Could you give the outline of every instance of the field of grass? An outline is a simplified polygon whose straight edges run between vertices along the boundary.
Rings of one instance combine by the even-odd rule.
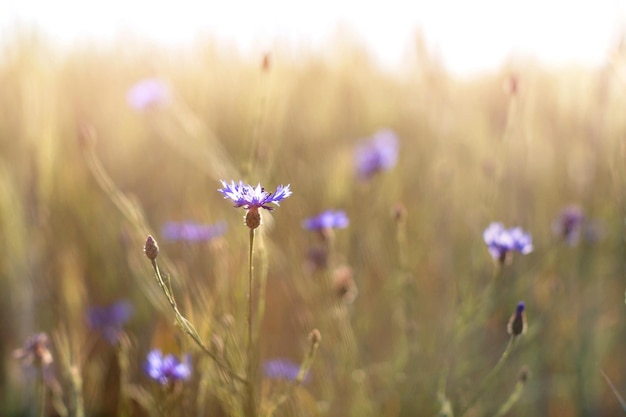
[[[415,56],[404,72],[391,74],[379,68],[356,42],[339,38],[332,49],[298,51],[278,45],[266,56],[247,58],[209,40],[175,51],[132,40],[60,50],[35,34],[21,33],[4,41],[0,51],[0,302],[0,416],[386,416],[614,416],[624,414],[618,395],[626,395],[625,325],[626,52],[617,48],[600,70],[548,69],[532,62],[515,62],[496,73],[465,79],[453,78],[416,41]],[[269,192],[289,183],[292,194],[271,212],[263,209],[250,257],[250,230],[242,220],[247,211],[222,196],[220,180],[260,184]],[[384,129],[397,137],[397,161],[362,179],[355,174],[355,149]],[[493,221],[520,228],[532,236],[533,250],[494,260],[482,235]],[[146,373],[146,357],[153,348],[189,360],[191,375],[160,382]],[[169,221],[227,225],[224,234],[204,240],[173,239],[164,232]],[[167,86],[167,98],[140,110],[127,103],[129,89],[149,77]],[[345,211],[349,226],[312,232],[303,227],[303,221],[328,209]],[[105,307],[124,300],[123,321],[109,325],[109,338],[91,319],[94,307]],[[506,326],[520,301],[525,303],[526,332],[509,336]],[[563,209],[574,207],[585,216],[569,230],[557,229]],[[144,248],[148,234],[156,239],[162,288]],[[296,368],[280,377],[267,364],[292,362]],[[23,346],[29,335],[45,331],[49,341]]]

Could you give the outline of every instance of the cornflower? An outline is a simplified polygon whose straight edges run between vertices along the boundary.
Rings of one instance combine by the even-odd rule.
[[[318,215],[305,219],[303,223],[303,227],[308,230],[315,231],[320,231],[322,232],[329,229],[342,228],[346,228],[349,224],[349,220],[345,212],[340,210],[327,210]]]
[[[49,339],[46,333],[41,332],[32,335],[26,339],[22,348],[14,350],[13,355],[15,358],[21,361],[24,366],[33,366],[39,369],[46,370],[53,362],[53,357],[49,349]]]
[[[570,206],[563,209],[557,219],[552,224],[552,229],[555,234],[563,239],[571,246],[575,246],[580,240],[583,225],[585,218],[582,209],[577,206]]]
[[[527,326],[525,314],[525,303],[522,301],[520,301],[517,306],[515,311],[508,322],[507,329],[508,334],[514,337],[518,336],[525,333]]]
[[[229,199],[235,203],[235,208],[243,207],[247,212],[245,218],[245,224],[251,229],[256,229],[262,222],[259,210],[261,208],[271,211],[275,209],[268,204],[274,204],[279,206],[279,202],[291,195],[290,185],[285,186],[279,185],[274,193],[266,192],[264,188],[259,183],[256,187],[245,184],[241,181],[238,184],[233,181],[229,184],[220,179],[223,188],[217,190],[224,195],[224,199]]]
[[[512,252],[515,251],[525,254],[532,252],[533,248],[531,236],[523,231],[520,227],[505,229],[502,223],[497,223],[493,222],[483,233],[483,237],[490,253],[494,259],[502,263],[506,261]]]
[[[113,345],[117,344],[123,332],[123,325],[130,319],[133,310],[131,304],[126,301],[119,301],[108,306],[97,307],[93,307],[88,310],[86,314],[86,319],[89,327],[95,330],[100,331],[107,342]]]
[[[226,223],[220,222],[213,225],[196,223],[191,221],[186,221],[184,222],[169,222],[165,223],[162,229],[162,235],[166,240],[175,241],[181,240],[191,242],[196,242],[209,241],[221,236],[225,233],[227,228]]]
[[[368,179],[378,172],[388,170],[392,168],[396,165],[398,156],[398,142],[396,134],[391,130],[385,129],[377,132],[371,137],[358,146],[355,151],[355,162],[358,179]]]
[[[170,101],[170,94],[169,89],[166,83],[160,79],[156,78],[146,78],[133,85],[129,90],[127,94],[127,100],[129,105],[136,110],[143,111],[148,109],[165,105]]]
[[[174,382],[188,380],[191,375],[191,361],[189,355],[185,355],[184,361],[180,361],[174,356],[170,354],[163,356],[161,351],[158,349],[153,349],[147,356],[147,360],[145,364],[145,371],[151,378],[157,381],[162,385],[167,385]]]
[[[283,379],[291,381],[295,381],[299,374],[301,366],[287,359],[273,359],[263,362],[263,370],[266,377],[273,379]],[[310,375],[307,373],[304,378],[304,382],[308,381]]]

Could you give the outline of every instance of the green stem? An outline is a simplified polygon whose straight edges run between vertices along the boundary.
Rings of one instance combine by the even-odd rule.
[[[505,350],[497,363],[494,367],[482,382],[474,396],[470,400],[466,405],[459,415],[462,417],[464,417],[471,408],[482,395],[502,366],[511,353],[515,338],[515,336],[511,336],[509,340],[508,344]]]
[[[302,362],[297,376],[295,380],[291,382],[289,386],[285,392],[272,402],[265,415],[267,417],[272,417],[278,408],[287,401],[295,389],[303,383],[313,364],[319,345],[319,341],[312,341],[308,352]]]
[[[246,384],[247,380],[233,371],[229,366],[206,346],[193,326],[179,311],[175,300],[173,294],[165,283],[157,264],[156,260],[151,260],[157,281],[162,290],[166,296],[175,315],[177,323],[186,334],[191,337],[194,341],[215,363],[229,374],[233,378]]]
[[[71,366],[70,370],[70,374],[72,387],[72,391],[74,399],[74,417],[84,417],[84,400],[82,386],[82,377],[79,369],[75,366]]]
[[[526,383],[522,379],[516,383],[514,390],[505,403],[500,407],[494,417],[501,417],[507,414],[520,398],[523,392]]]
[[[626,412],[626,403],[622,397],[619,393],[616,388],[612,382],[603,370],[601,370],[601,373],[603,377],[609,386],[624,411]]]
[[[255,344],[253,327],[253,265],[254,245],[255,229],[250,228],[249,261],[248,292],[248,304],[247,319],[248,329],[247,352],[247,390],[246,417],[256,417],[255,392],[255,351]]]
[[[46,385],[44,379],[44,370],[43,365],[40,370],[41,375],[40,376],[40,404],[39,417],[44,417],[45,415],[46,391]]]
[[[260,337],[261,327],[265,311],[266,302],[265,304],[268,270],[267,248],[263,244],[263,242],[256,238],[257,242],[256,247],[257,259],[260,259],[261,263],[260,270],[257,274],[258,285],[257,283],[258,292],[256,314],[256,319],[254,323],[255,329],[254,338],[258,341]]]

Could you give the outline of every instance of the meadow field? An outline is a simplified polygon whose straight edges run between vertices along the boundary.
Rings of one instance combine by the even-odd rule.
[[[352,417],[449,416],[616,416],[626,413],[621,396],[626,396],[626,244],[626,51],[617,44],[600,69],[547,68],[534,61],[512,61],[494,73],[464,78],[451,76],[418,38],[408,67],[397,73],[381,69],[356,40],[340,37],[329,50],[298,50],[279,43],[265,54],[246,56],[209,39],[175,50],[132,39],[61,49],[35,33],[23,32],[4,39],[0,51],[0,407],[1,416],[305,416]]]

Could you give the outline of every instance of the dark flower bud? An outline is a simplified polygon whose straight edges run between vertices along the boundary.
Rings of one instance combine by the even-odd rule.
[[[321,334],[318,329],[315,329],[311,331],[308,337],[308,338],[312,345],[315,345],[320,343],[322,338],[321,335]]]
[[[525,314],[524,312],[525,308],[525,304],[522,300],[517,305],[515,313],[511,317],[508,324],[507,329],[509,335],[515,337],[520,335],[524,333],[527,327],[526,322]]]
[[[156,260],[157,257],[159,253],[159,248],[157,243],[155,239],[150,235],[149,235],[146,240],[144,248],[145,255],[152,261]]]
[[[524,383],[529,379],[530,375],[530,371],[527,366],[523,366],[525,367],[522,367],[518,375],[518,380],[523,383]]]
[[[353,278],[352,270],[349,266],[343,265],[334,270],[333,277],[333,290],[338,300],[346,304],[351,304],[359,293]]]

